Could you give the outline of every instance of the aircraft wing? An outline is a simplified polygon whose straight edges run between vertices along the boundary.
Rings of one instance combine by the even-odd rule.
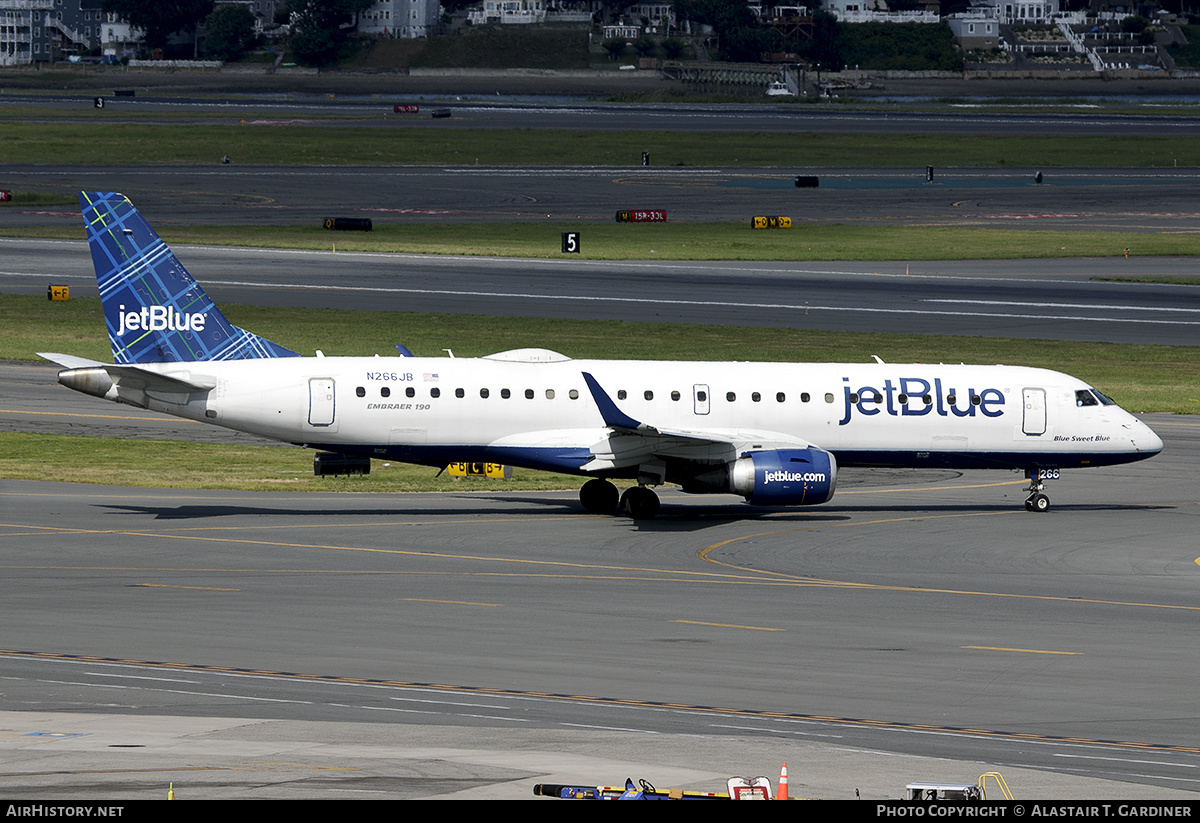
[[[726,463],[749,451],[812,447],[812,442],[784,433],[751,429],[663,429],[635,419],[621,410],[590,373],[584,372],[583,377],[600,411],[607,429],[605,437],[591,447],[592,459],[581,468],[586,471],[599,472],[639,465],[655,459],[671,458],[703,463]]]

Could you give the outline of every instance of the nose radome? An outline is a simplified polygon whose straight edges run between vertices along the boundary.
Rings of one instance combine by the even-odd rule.
[[[1152,455],[1160,453],[1164,446],[1162,439],[1146,424],[1134,417],[1132,440],[1137,451]]]

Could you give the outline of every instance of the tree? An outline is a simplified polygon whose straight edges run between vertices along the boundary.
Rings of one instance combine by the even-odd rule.
[[[610,60],[617,60],[626,47],[627,43],[626,38],[617,37],[604,40],[601,45],[609,54]]]
[[[147,49],[152,50],[165,47],[171,34],[187,29],[193,29],[212,12],[215,0],[103,0],[102,7],[105,12],[114,13],[133,27],[143,30]]]
[[[292,51],[298,61],[309,66],[326,66],[336,61],[351,27],[356,22],[356,15],[371,7],[376,0],[296,0],[292,7],[294,12],[289,39]]]
[[[679,17],[711,25],[719,38],[723,59],[735,62],[757,62],[766,45],[766,38],[758,23],[758,19],[745,0],[676,0]]]
[[[205,20],[206,37],[204,43],[204,54],[222,60],[236,60],[254,41],[254,17],[245,6],[225,6],[212,12]]]
[[[632,46],[637,53],[642,58],[649,57],[656,48],[657,44],[650,36],[642,35],[633,41]]]
[[[661,45],[669,60],[678,60],[687,47],[687,43],[677,38],[669,38],[663,41]]]
[[[813,15],[813,37],[801,50],[801,55],[815,68],[827,71],[840,71],[845,63],[842,52],[840,25],[834,16],[825,11],[820,11]]]

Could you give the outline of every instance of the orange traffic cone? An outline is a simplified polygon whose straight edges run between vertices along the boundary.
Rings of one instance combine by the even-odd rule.
[[[788,779],[786,762],[784,762],[782,766],[778,787],[776,799],[779,800],[788,800]]]

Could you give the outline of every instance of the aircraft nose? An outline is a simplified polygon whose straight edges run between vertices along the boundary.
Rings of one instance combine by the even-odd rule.
[[[1138,431],[1135,431],[1134,438],[1134,444],[1138,451],[1151,455],[1160,453],[1164,446],[1162,439],[1148,426],[1144,423],[1138,420]]]

